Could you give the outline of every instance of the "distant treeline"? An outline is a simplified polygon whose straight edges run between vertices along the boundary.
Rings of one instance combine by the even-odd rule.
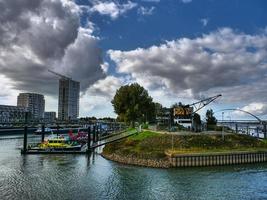
[[[97,118],[94,116],[90,117],[82,117],[81,116],[80,121],[93,121],[98,120],[109,121],[113,122],[114,121],[115,123],[116,119],[114,118],[108,117],[98,118]]]

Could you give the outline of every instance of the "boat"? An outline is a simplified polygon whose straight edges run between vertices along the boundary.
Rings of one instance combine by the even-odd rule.
[[[42,134],[42,128],[39,128],[35,131],[33,132],[36,134]],[[47,133],[51,133],[54,131],[50,128],[45,128],[44,132]]]
[[[61,135],[62,136],[57,136],[51,135],[51,136],[45,139],[45,141],[34,146],[29,146],[29,149],[33,150],[46,151],[58,151],[56,150],[64,151],[77,150],[81,150],[82,145],[75,141],[71,141],[71,140]]]
[[[78,130],[78,133],[76,134],[74,134],[72,130],[71,131],[70,129],[68,134],[71,141],[75,141],[79,143],[82,143],[83,144],[87,142],[88,137],[88,133],[83,131]]]

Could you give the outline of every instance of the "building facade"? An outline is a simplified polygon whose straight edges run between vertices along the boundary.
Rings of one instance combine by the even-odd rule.
[[[10,123],[25,122],[25,120],[27,109],[23,107],[13,106],[4,105],[0,105],[0,123]]]
[[[63,77],[59,79],[59,88],[58,115],[58,119],[63,121],[70,120],[74,120],[78,118],[79,114],[79,99],[80,87],[80,83],[69,78],[65,78]]]
[[[32,93],[20,93],[17,99],[17,106],[27,108],[28,112],[32,113],[31,114],[31,118],[37,120],[43,119],[44,117],[45,103],[44,96],[40,94]]]
[[[186,106],[180,105],[182,106],[178,106],[173,109],[174,123],[177,124],[184,126],[186,128],[187,128],[191,129],[192,125],[192,119],[193,107]]]
[[[45,112],[44,114],[44,118],[45,122],[55,122],[56,120],[56,112]]]

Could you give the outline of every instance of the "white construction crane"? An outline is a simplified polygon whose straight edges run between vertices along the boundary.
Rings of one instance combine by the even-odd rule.
[[[53,71],[48,69],[49,72],[58,76],[64,79],[71,79],[71,78],[66,76]]]

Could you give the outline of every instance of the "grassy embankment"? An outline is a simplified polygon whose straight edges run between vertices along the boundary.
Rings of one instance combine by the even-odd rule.
[[[114,153],[118,155],[125,156],[133,156],[137,158],[150,159],[157,159],[166,158],[166,152],[169,154],[181,154],[204,153],[232,152],[241,151],[254,151],[267,150],[267,142],[258,140],[250,136],[233,134],[225,135],[225,139],[223,141],[221,135],[178,135],[162,134],[150,131],[143,131],[143,132],[120,141],[110,144],[106,145],[103,151],[104,154],[110,154]],[[173,139],[173,150],[172,147],[172,137]]]

